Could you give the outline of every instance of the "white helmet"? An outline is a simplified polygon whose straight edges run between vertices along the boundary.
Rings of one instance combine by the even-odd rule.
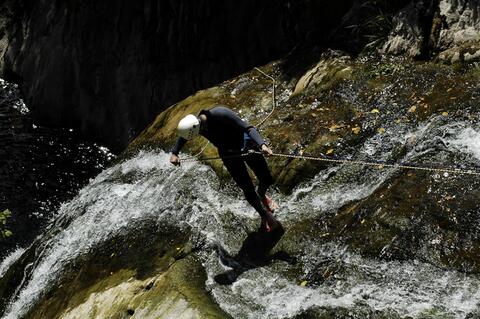
[[[197,117],[191,114],[190,114],[186,116],[179,122],[177,129],[178,129],[178,135],[188,140],[189,140],[195,137],[199,134],[200,128],[200,122]]]

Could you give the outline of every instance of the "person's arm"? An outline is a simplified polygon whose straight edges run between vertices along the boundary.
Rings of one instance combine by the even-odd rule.
[[[247,132],[251,139],[260,147],[265,144],[266,144],[264,140],[256,128],[252,126],[248,126],[247,128]]]
[[[179,137],[176,142],[176,143],[171,152],[172,154],[170,158],[170,162],[175,165],[179,165],[180,163],[180,159],[178,156],[179,153],[182,147],[186,144],[187,140],[181,137]]]
[[[261,148],[262,152],[268,155],[272,155],[273,151],[267,146],[265,141],[261,136],[257,129],[253,126],[242,120],[237,114],[232,111],[228,112],[228,117],[233,121],[234,125],[241,127],[243,131],[247,132],[251,139]]]

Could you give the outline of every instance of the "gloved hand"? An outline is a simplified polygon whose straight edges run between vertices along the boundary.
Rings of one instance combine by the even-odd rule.
[[[170,158],[170,161],[172,164],[177,166],[180,165],[180,159],[177,155],[173,154],[172,154]]]

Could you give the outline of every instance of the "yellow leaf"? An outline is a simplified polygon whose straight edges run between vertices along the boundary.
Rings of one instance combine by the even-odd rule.
[[[353,133],[358,135],[360,133],[361,129],[359,126],[355,126],[357,127],[353,127],[352,130]]]
[[[377,109],[372,109],[370,113],[379,113],[381,112]]]
[[[334,151],[334,149],[328,149],[326,152],[327,155],[329,155],[333,153]]]
[[[309,282],[305,280],[301,282],[300,285],[300,286],[305,287],[308,283]]]
[[[408,111],[410,113],[414,113],[415,112],[417,107],[415,106],[417,105],[413,105]]]
[[[380,128],[376,131],[381,134],[385,133],[385,129],[384,128]]]
[[[442,114],[443,116],[447,116],[450,114],[447,112],[443,112]]]
[[[396,119],[395,122],[397,124],[401,123],[401,120],[400,119]]]
[[[341,128],[342,128],[346,125],[339,124],[341,125],[333,124],[329,129],[330,132],[334,132]]]

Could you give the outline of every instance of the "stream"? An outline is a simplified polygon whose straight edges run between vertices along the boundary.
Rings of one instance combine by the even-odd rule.
[[[29,274],[18,288],[17,293],[9,302],[3,318],[9,319],[20,318],[32,307],[46,291],[57,283],[63,272],[83,256],[88,255],[104,242],[120,234],[130,234],[141,231],[148,225],[157,225],[159,230],[166,225],[191,229],[191,243],[203,248],[198,252],[208,276],[206,287],[221,308],[235,318],[291,318],[310,311],[344,311],[354,317],[362,318],[378,311],[390,318],[461,318],[480,313],[480,276],[449,269],[443,269],[423,260],[390,260],[366,257],[348,248],[341,240],[323,241],[321,235],[324,230],[318,228],[318,236],[303,236],[297,240],[287,236],[280,245],[295,245],[296,266],[281,260],[246,271],[231,285],[220,285],[214,280],[214,276],[229,269],[220,262],[214,246],[219,244],[231,253],[236,252],[248,232],[257,229],[260,219],[232,185],[224,187],[209,167],[199,163],[189,163],[174,168],[169,162],[169,154],[159,151],[140,151],[137,155],[106,169],[82,188],[76,197],[62,204],[53,222],[35,246],[35,260],[25,270]],[[312,217],[320,219],[334,215],[341,206],[369,197],[398,172],[394,169],[378,169],[359,166],[337,165],[324,170],[311,180],[297,186],[289,196],[273,191],[273,196],[282,207],[276,214],[287,230],[290,226]],[[415,127],[406,126],[392,133],[372,136],[351,156],[356,158],[389,160],[398,145],[406,145],[414,135],[416,142],[399,161],[406,162],[420,162],[425,159],[437,163],[448,158],[453,160],[448,165],[458,166],[462,163],[474,168],[480,166],[480,127],[464,122],[447,123],[439,117],[432,117],[428,122]],[[336,263],[336,271],[328,280],[301,284],[303,278],[310,278],[323,262]],[[7,258],[0,267],[2,272],[23,254],[17,251]],[[431,178],[445,184],[459,177],[432,173]],[[472,227],[478,227],[479,221],[474,218]]]

